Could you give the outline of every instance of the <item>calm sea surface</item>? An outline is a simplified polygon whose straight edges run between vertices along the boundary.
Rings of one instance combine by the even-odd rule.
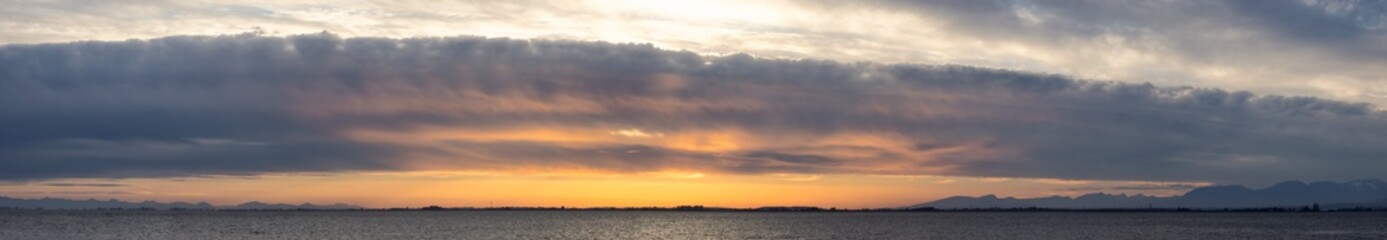
[[[844,213],[673,212],[605,211],[455,211],[433,212],[162,212],[116,211],[0,211],[0,239],[1387,239],[1387,213],[1013,213],[997,212],[963,213],[924,212],[912,213]]]

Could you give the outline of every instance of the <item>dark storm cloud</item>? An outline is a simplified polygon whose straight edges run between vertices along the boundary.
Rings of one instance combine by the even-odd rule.
[[[649,45],[475,38],[345,39],[323,33],[282,38],[247,35],[3,46],[0,50],[0,174],[2,179],[103,178],[417,169],[421,166],[452,169],[578,168],[624,171],[687,169],[740,173],[835,173],[914,174],[1081,179],[1239,181],[1357,177],[1379,177],[1387,166],[1387,115],[1365,104],[1199,88],[1075,80],[1064,76],[959,66],[892,65],[801,60],[760,59],[745,55],[708,56],[657,49]],[[618,138],[615,132],[555,141],[556,134],[523,135],[500,131],[507,129],[556,129],[559,133],[598,128],[600,133],[628,128],[642,128],[641,134],[625,133],[619,141],[581,142],[585,139]],[[447,130],[463,132],[435,139]],[[735,144],[713,145],[725,137]]]

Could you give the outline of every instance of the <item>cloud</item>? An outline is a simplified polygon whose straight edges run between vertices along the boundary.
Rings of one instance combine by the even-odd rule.
[[[1273,94],[1314,96],[1387,105],[1387,69],[1387,21],[1382,16],[1387,7],[1382,1],[1333,0],[1199,1],[1084,0],[1069,1],[983,0],[752,1],[692,1],[652,4],[647,1],[364,1],[316,0],[267,2],[233,1],[210,2],[170,0],[128,2],[0,1],[15,7],[0,9],[0,43],[34,43],[91,40],[118,40],[179,35],[230,34],[251,31],[280,35],[329,31],[347,36],[382,36],[391,37],[477,35],[531,38],[599,40],[622,42],[648,42],[667,49],[683,49],[703,53],[749,53],[762,56],[904,63],[954,64],[1057,73],[1082,78],[1244,90]]]
[[[1057,190],[1064,191],[1088,192],[1115,191],[1157,191],[1166,190],[1185,191],[1200,187],[1202,185],[1188,184],[1138,184],[1136,185],[1110,186],[1075,187],[1073,188],[1063,188]]]
[[[270,37],[246,35],[180,36],[143,40],[12,45],[0,47],[0,179],[161,177],[343,171],[566,169],[621,172],[678,171],[742,174],[930,174],[964,176],[1107,180],[1235,182],[1380,176],[1387,153],[1387,115],[1370,104],[1203,88],[1076,80],[1067,76],[952,65],[909,65],[756,58],[745,54],[712,56],[660,49],[643,44],[467,37],[433,38],[342,38],[329,34]]]
[[[136,193],[125,191],[24,191],[22,192],[3,192],[3,194],[10,195],[41,195],[39,196],[48,195],[128,195]]]
[[[978,1],[911,1],[881,0],[853,4],[847,8],[880,10],[914,16],[956,39],[976,41],[997,49],[1016,49],[1020,51],[988,50],[973,56],[988,56],[977,60],[957,59],[953,62],[1061,72],[1088,77],[1112,78],[1175,84],[1247,89],[1303,95],[1308,94],[1384,104],[1383,89],[1377,87],[1387,74],[1377,67],[1387,62],[1387,20],[1380,16],[1387,12],[1387,4],[1380,1],[1328,0],[1223,1],[1039,1],[1017,0]],[[1312,80],[1354,85],[1356,90],[1306,86]],[[823,4],[835,7],[839,4],[831,1]]]
[[[65,187],[121,187],[126,186],[125,184],[107,183],[47,183],[42,186]]]
[[[619,136],[635,138],[656,138],[663,137],[663,133],[648,133],[643,131],[639,129],[620,129],[622,130],[611,131],[610,134]]]

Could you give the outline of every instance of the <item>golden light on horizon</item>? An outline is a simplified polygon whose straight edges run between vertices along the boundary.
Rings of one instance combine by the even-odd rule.
[[[1032,179],[981,178],[933,176],[766,174],[713,174],[690,171],[671,171],[636,173],[551,169],[528,171],[433,171],[365,172],[325,174],[271,174],[249,177],[224,176],[169,179],[129,179],[99,182],[114,186],[90,188],[119,194],[97,194],[97,199],[113,198],[129,201],[156,199],[163,201],[205,201],[218,205],[232,205],[250,201],[297,203],[309,202],[322,204],[341,202],[373,208],[439,206],[462,207],[518,206],[525,207],[670,207],[681,205],[697,205],[745,208],[768,206],[815,206],[845,208],[873,208],[903,206],[959,194],[984,194],[1003,190],[1015,193],[1020,198],[1070,193],[1036,189],[1099,185],[1103,182]],[[91,196],[92,192],[62,192],[73,187],[49,187],[50,192],[33,192],[34,186],[0,186],[0,194],[15,197],[42,196],[46,197]],[[84,183],[90,181],[57,179],[50,182]],[[1120,184],[1160,184],[1141,182],[1121,182]]]

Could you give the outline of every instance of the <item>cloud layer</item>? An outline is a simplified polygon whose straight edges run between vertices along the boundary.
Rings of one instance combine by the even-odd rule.
[[[1014,46],[1023,50],[995,52],[982,59],[949,61],[1049,71],[1059,71],[1080,75],[1188,85],[1227,87],[1296,94],[1311,94],[1356,101],[1387,102],[1387,89],[1379,87],[1387,75],[1379,66],[1387,63],[1387,17],[1387,1],[1331,0],[1215,1],[1037,1],[1015,0],[975,1],[906,1],[884,0],[863,4],[862,8],[879,9],[915,16],[945,33],[959,35],[956,40],[985,42],[994,47]],[[1006,63],[1025,58],[1026,63]]]
[[[745,1],[708,0],[661,2],[630,0],[556,1],[367,1],[311,0],[275,1],[251,0],[223,1],[167,0],[117,2],[0,0],[0,4],[13,7],[0,9],[0,43],[36,43],[87,40],[143,39],[174,35],[210,35],[260,31],[277,35],[311,33],[327,30],[345,36],[396,37],[476,35],[504,37],[648,42],[665,49],[683,49],[703,53],[744,52],[764,56],[900,63],[953,64],[1056,73],[1072,76],[1130,82],[1245,90],[1268,94],[1305,95],[1347,101],[1387,104],[1387,42],[1387,0],[1160,1],[1138,0],[1081,0],[1067,1],[983,0]]]
[[[657,49],[650,45],[467,37],[441,38],[342,38],[328,34],[281,37],[243,35],[207,37],[185,36],[115,42],[85,42],[0,46],[0,133],[0,179],[156,177],[225,174],[442,169],[514,171],[551,170],[634,172],[677,170],[739,174],[792,173],[921,174],[1037,178],[1231,182],[1380,176],[1387,165],[1387,115],[1368,104],[1198,88],[1076,80],[1065,76],[948,65],[904,65],[754,58],[748,55],[711,56]]]

